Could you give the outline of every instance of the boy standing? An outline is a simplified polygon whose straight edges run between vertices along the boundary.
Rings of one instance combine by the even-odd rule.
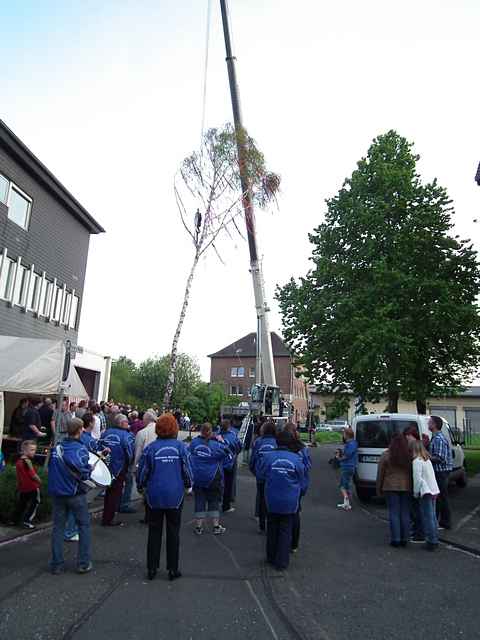
[[[354,431],[349,427],[344,430],[343,437],[345,444],[343,452],[340,451],[337,455],[341,471],[340,488],[343,498],[343,503],[337,504],[338,507],[348,511],[351,510],[352,484],[353,478],[358,462],[358,444],[355,439]]]
[[[16,463],[16,471],[18,498],[13,517],[14,524],[18,526],[22,518],[23,527],[34,530],[35,526],[32,522],[36,514],[37,509],[40,502],[40,491],[41,481],[33,465],[32,461],[36,454],[37,444],[31,440],[26,440],[22,442],[21,451],[21,456]]]

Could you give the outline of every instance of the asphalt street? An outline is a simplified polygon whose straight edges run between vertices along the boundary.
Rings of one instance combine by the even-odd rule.
[[[253,512],[255,481],[246,470],[240,471],[236,512],[223,518],[228,531],[222,537],[195,537],[192,530],[193,499],[185,499],[181,545],[182,579],[169,584],[163,572],[151,583],[145,579],[146,528],[138,522],[138,514],[124,517],[127,527],[103,530],[96,518],[93,528],[93,573],[81,577],[73,572],[75,544],[67,545],[69,572],[57,577],[48,573],[49,535],[48,530],[0,547],[0,638],[12,640],[90,640],[104,638],[132,640],[149,638],[187,640],[201,638],[297,640],[344,640],[348,639],[395,640],[432,638],[436,640],[475,639],[479,637],[476,615],[480,593],[480,558],[444,545],[437,554],[425,553],[418,544],[402,550],[389,547],[383,507],[376,505],[366,509],[357,504],[350,513],[338,509],[337,475],[326,463],[335,447],[322,447],[312,451],[314,465],[310,490],[303,507],[301,547],[284,575],[264,565],[264,537],[257,533]]]

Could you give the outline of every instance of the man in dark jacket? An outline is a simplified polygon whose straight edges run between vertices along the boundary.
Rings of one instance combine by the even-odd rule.
[[[65,527],[68,513],[73,513],[79,532],[79,538],[77,568],[78,573],[86,573],[92,570],[91,555],[91,543],[90,518],[83,481],[89,480],[91,469],[88,463],[89,455],[88,450],[80,441],[83,425],[81,420],[75,419],[68,426],[67,437],[62,442],[52,449],[48,470],[48,491],[53,503],[52,558],[50,565],[52,574],[57,575],[63,572],[64,564],[63,547]]]
[[[24,427],[22,436],[22,440],[34,440],[45,435],[41,430],[41,421],[40,414],[38,410],[42,401],[37,398],[32,398],[29,402],[29,406],[24,415]]]

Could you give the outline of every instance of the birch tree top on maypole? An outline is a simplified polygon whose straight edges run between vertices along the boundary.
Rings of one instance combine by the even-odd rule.
[[[242,159],[242,172],[247,178],[250,195],[259,207],[264,208],[276,200],[280,185],[280,176],[267,170],[264,156],[245,130],[237,131],[228,123],[222,128],[210,128],[203,136],[201,148],[183,160],[174,181],[174,191],[179,214],[183,225],[192,240],[194,250],[193,261],[186,283],[183,301],[170,353],[170,367],[164,399],[164,407],[169,409],[174,384],[179,340],[186,314],[193,280],[200,257],[212,248],[221,260],[218,244],[221,235],[225,234],[232,239],[232,232],[242,235],[237,224],[237,217],[243,214],[242,202],[246,194],[242,192],[238,154],[238,136],[244,151]]]

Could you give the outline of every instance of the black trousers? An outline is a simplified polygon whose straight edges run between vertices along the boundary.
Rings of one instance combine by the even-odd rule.
[[[267,541],[266,545],[267,557],[267,561],[274,565],[278,569],[284,569],[288,567],[291,547],[292,543],[292,533],[294,514],[282,514],[268,513],[267,518]]]
[[[12,519],[15,524],[20,524],[20,521],[31,523],[35,516],[38,506],[40,503],[40,490],[36,490],[31,492],[19,492],[15,508]]]
[[[266,525],[266,516],[267,514],[265,498],[265,482],[257,482],[256,508],[256,514],[259,519],[259,527],[261,531],[265,531]]]
[[[231,508],[231,503],[232,503],[234,487],[235,477],[235,467],[231,470],[224,469],[224,484],[223,495],[222,510],[226,511]]]
[[[179,559],[179,553],[181,517],[183,505],[183,502],[178,509],[152,509],[148,508],[148,522],[149,528],[148,532],[147,555],[147,566],[148,570],[155,570],[159,568],[163,528],[163,521],[166,520],[166,543],[167,565],[167,571],[178,571]]]
[[[440,493],[437,499],[436,509],[440,527],[451,528],[451,512],[448,495],[449,472],[442,472],[436,471],[435,474]]]

